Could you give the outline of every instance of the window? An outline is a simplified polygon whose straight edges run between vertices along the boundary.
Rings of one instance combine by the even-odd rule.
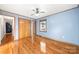
[[[40,31],[45,32],[47,32],[47,20],[45,19],[41,20],[40,21]]]

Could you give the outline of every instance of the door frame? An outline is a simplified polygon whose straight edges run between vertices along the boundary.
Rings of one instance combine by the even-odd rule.
[[[16,21],[15,20],[16,20],[16,17],[15,16],[8,16],[8,17],[13,17],[13,19],[12,19],[12,36],[13,36],[13,40],[15,40],[17,38],[15,37],[15,33],[16,33]],[[4,17],[4,21],[7,19]],[[6,15],[3,15],[3,16],[6,16]],[[5,29],[5,31],[7,30]],[[5,25],[7,25],[5,24]],[[6,27],[6,26],[5,26]],[[6,33],[5,34],[6,34]]]

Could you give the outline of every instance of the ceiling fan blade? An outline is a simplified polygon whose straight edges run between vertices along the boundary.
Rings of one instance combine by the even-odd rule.
[[[34,9],[31,11],[36,11]]]
[[[46,13],[43,11],[39,12],[42,13]]]
[[[31,14],[32,17],[34,14]]]

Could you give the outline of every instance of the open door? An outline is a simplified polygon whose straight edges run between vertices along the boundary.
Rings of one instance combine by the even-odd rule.
[[[21,39],[27,37],[31,37],[30,30],[31,32],[31,24],[30,20],[27,19],[19,18],[19,39]]]

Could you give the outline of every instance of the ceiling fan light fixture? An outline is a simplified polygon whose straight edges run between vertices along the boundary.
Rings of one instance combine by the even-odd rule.
[[[39,14],[35,14],[35,16],[39,16]]]
[[[39,15],[46,12],[44,11],[40,11],[40,9],[38,8],[36,8],[32,10],[33,12],[34,13],[30,16],[41,16]]]

